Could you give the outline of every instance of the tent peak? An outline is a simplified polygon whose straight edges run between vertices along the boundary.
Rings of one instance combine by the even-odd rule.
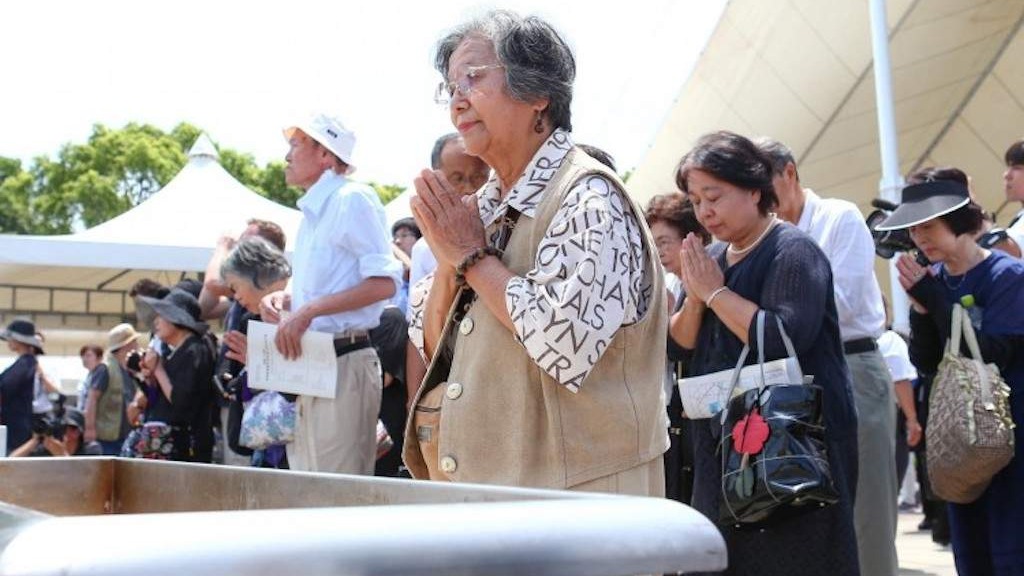
[[[209,157],[215,160],[219,160],[219,155],[215,146],[205,132],[202,132],[196,139],[188,153],[189,158]]]

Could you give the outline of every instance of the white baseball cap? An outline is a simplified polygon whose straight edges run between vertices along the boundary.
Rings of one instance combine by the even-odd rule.
[[[304,122],[296,124],[283,130],[286,140],[290,140],[296,130],[300,130],[308,136],[326,148],[349,166],[345,174],[350,174],[355,171],[355,167],[352,163],[352,156],[356,141],[355,134],[346,128],[339,118],[321,114],[314,114]]]

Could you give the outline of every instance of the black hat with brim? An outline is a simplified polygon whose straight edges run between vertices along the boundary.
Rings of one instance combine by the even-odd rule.
[[[200,320],[200,309],[197,299],[187,292],[179,289],[173,289],[163,298],[157,298],[140,296],[135,299],[140,315],[151,318],[157,315],[172,323],[186,328],[200,335],[204,333],[209,329],[208,325]]]
[[[11,340],[34,347],[39,355],[43,353],[43,343],[37,334],[34,324],[31,321],[18,319],[11,322],[0,334],[0,340]]]
[[[85,429],[85,418],[82,412],[74,408],[67,408],[62,421],[65,426],[74,426],[83,432]]]
[[[875,230],[882,231],[898,230],[915,226],[956,210],[970,203],[970,196],[967,187],[957,181],[939,180],[910,185],[902,189],[902,202],[886,219],[876,226]]]

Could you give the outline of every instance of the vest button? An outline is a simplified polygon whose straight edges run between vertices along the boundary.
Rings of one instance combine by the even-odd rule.
[[[460,383],[452,382],[447,387],[446,391],[446,395],[449,399],[453,400],[457,399],[462,395],[463,391],[463,387]]]
[[[440,467],[443,472],[447,474],[453,474],[457,469],[457,463],[455,459],[450,456],[445,456],[440,459]]]
[[[472,319],[467,317],[461,321],[459,326],[459,330],[462,335],[467,335],[471,333],[474,327],[474,323]]]

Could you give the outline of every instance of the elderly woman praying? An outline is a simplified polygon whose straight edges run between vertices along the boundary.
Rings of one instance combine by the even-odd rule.
[[[570,134],[575,59],[563,38],[544,20],[496,10],[457,27],[438,42],[434,65],[443,77],[436,100],[446,106],[469,154],[482,158],[495,172],[477,194],[463,199],[440,172],[425,170],[415,182],[414,214],[439,264],[425,307],[423,344],[431,365],[413,403],[404,452],[406,462],[416,478],[653,495],[664,493],[662,455],[668,445],[662,386],[667,318],[662,270],[641,209],[630,199],[617,175],[576,147]]]

